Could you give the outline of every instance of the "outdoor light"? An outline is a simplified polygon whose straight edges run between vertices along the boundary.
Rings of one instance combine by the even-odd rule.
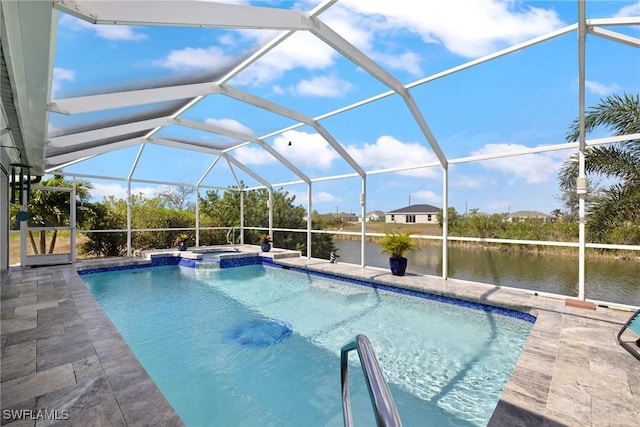
[[[26,197],[26,202],[28,204],[31,190],[31,182],[30,165],[22,163],[11,163],[11,178],[12,176],[11,185],[11,203],[16,203],[16,192],[18,192],[19,205],[24,205],[24,191],[25,183],[27,192]],[[16,171],[20,171],[16,177]]]
[[[587,192],[587,178],[585,177],[578,177],[576,181],[576,184],[577,194],[586,194]]]
[[[16,161],[9,164],[11,168],[11,203],[16,203],[16,193],[18,193],[18,200],[20,205],[30,202],[29,201],[31,190],[31,180],[30,165],[22,162],[22,153],[20,149],[14,146],[2,145],[1,147],[6,149],[6,148],[18,150],[19,154],[18,158]],[[10,132],[11,128],[5,128],[2,133]],[[24,196],[25,184],[26,186],[26,201],[25,203]]]

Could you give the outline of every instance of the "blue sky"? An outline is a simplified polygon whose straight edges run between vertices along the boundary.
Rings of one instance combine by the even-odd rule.
[[[578,113],[578,80],[576,32],[568,34],[412,89],[410,91],[445,155],[450,159],[562,143],[567,129]],[[487,0],[420,2],[405,0],[386,1],[342,0],[318,17],[403,83],[407,84],[578,21],[576,1],[505,1]],[[111,26],[93,26],[60,12],[57,38],[52,99],[114,91],[199,74],[218,75],[278,31]],[[314,117],[388,91],[387,87],[312,35],[299,31],[227,83],[234,87]],[[523,210],[551,211],[560,207],[557,172],[572,150],[566,150],[450,166],[450,204],[462,213],[467,207],[490,213]],[[438,161],[401,98],[392,96],[319,121],[366,171]],[[640,89],[640,52],[636,48],[589,35],[586,50],[586,106],[614,93],[639,93]],[[439,166],[369,176],[367,186],[367,211],[398,209],[410,203],[427,203],[442,207],[442,174]],[[264,139],[311,178],[353,173],[352,167],[310,126],[303,126]],[[181,117],[227,127],[261,137],[295,124],[291,120],[218,94],[204,99]],[[216,156],[147,144],[133,177],[141,179],[194,183],[203,175]],[[320,212],[359,211],[360,178],[347,178],[313,183],[313,208]],[[134,145],[65,168],[65,172],[127,177],[139,147]],[[259,147],[253,144],[230,152],[270,182],[281,183],[299,179]],[[60,134],[93,121],[138,111],[134,109],[75,115],[50,114],[50,135]],[[587,1],[587,18],[640,16],[640,1]],[[174,125],[165,128],[155,136],[209,142],[219,147],[229,143],[227,138]],[[203,183],[223,187],[235,184],[234,177],[225,162],[218,162]],[[93,197],[99,200],[106,195],[124,196],[125,183],[95,179]],[[236,1],[241,4],[310,10],[320,2]],[[284,187],[306,206],[307,192],[305,184]],[[151,194],[161,188],[141,182],[133,185],[134,192]],[[640,38],[640,28],[617,26],[609,29]],[[251,177],[238,170],[235,174],[251,187],[259,184]]]

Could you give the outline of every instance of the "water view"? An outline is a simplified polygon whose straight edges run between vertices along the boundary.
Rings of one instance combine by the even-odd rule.
[[[577,296],[578,262],[576,257],[562,256],[555,254],[530,254],[506,252],[476,248],[449,247],[449,277],[457,279],[469,280],[503,286],[522,288],[571,296]],[[636,259],[625,260],[621,259],[590,257],[587,262],[585,292],[587,298],[622,304],[640,305],[640,261]],[[411,273],[440,276],[442,269],[442,250],[440,245],[421,246],[419,250],[407,255],[409,262],[407,271]],[[334,239],[335,244],[338,248],[339,262],[360,264],[360,241]],[[366,247],[367,265],[377,267],[388,268],[388,255],[381,254],[377,244],[368,241]]]

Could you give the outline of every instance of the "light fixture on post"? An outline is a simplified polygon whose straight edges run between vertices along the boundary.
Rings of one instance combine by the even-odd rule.
[[[0,145],[1,148],[18,150],[19,154],[18,159],[15,161],[10,163],[11,171],[11,203],[16,203],[16,194],[19,189],[18,200],[21,205],[25,204],[24,190],[26,185],[27,194],[26,195],[26,204],[29,200],[31,191],[31,176],[30,172],[31,166],[28,164],[22,162],[22,152],[20,148],[13,146]],[[3,133],[10,132],[10,128],[5,128]]]
[[[11,181],[11,187],[12,191],[11,200],[12,204],[16,202],[16,192],[20,192],[18,194],[19,204],[22,205],[28,203],[29,201],[31,190],[31,182],[30,165],[23,163],[10,163],[12,180]],[[26,201],[24,192],[26,186]],[[17,170],[19,172],[16,177]]]
[[[576,186],[577,194],[586,194],[588,189],[587,177],[578,177],[576,181]]]

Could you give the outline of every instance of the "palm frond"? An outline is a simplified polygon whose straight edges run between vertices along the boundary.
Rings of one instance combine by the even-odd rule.
[[[604,126],[612,131],[613,135],[623,135],[635,133],[640,133],[640,96],[637,94],[629,94],[619,95],[615,94],[606,98],[585,112],[585,133],[588,134],[600,126]],[[572,124],[566,136],[566,142],[572,142],[577,141],[579,137],[579,119],[576,119]],[[640,144],[640,140],[634,140],[626,141],[624,145],[631,144],[636,146]]]

